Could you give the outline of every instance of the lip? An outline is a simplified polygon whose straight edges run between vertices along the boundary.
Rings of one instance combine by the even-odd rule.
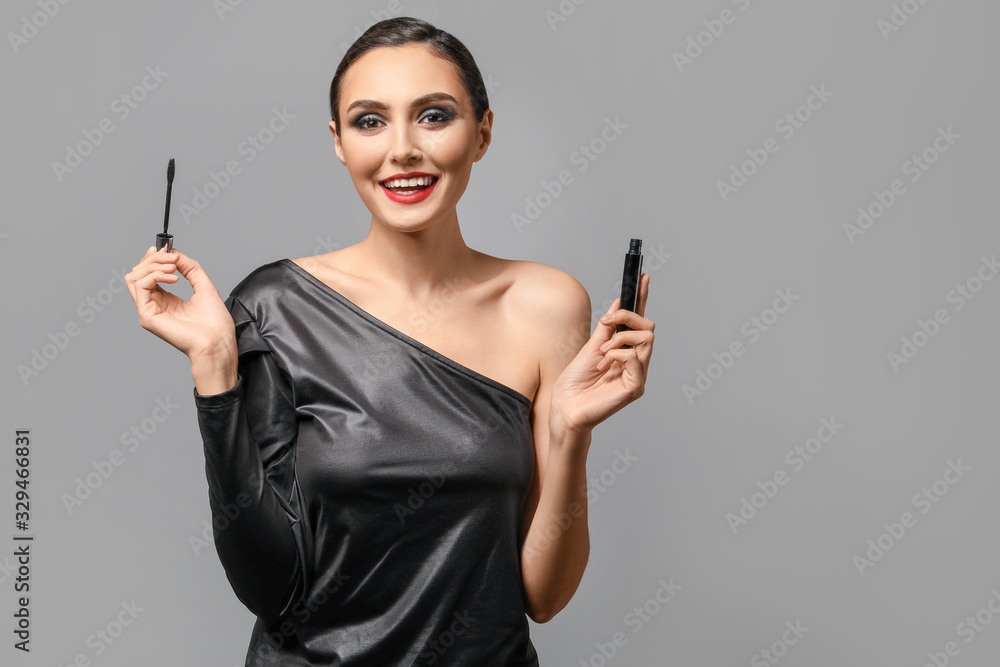
[[[380,185],[386,181],[395,179],[400,178],[411,178],[423,176],[427,176],[434,177],[434,175],[429,173],[421,172],[409,172],[403,173],[396,174],[386,178],[379,181]]]
[[[379,184],[382,190],[390,200],[397,203],[408,204],[418,203],[431,195],[440,179],[434,175],[421,172],[408,172],[410,173],[397,174],[382,180]],[[412,178],[422,176],[427,176],[435,179],[433,183],[425,189],[409,194],[402,194],[392,191],[385,187],[384,183],[389,180],[400,178]]]

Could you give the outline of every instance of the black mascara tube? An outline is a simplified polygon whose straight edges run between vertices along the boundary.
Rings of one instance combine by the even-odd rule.
[[[639,281],[642,271],[643,257],[641,253],[642,239],[631,238],[628,251],[625,255],[620,302],[620,308],[635,312],[637,306]],[[632,329],[624,324],[618,324],[616,332],[629,331]],[[632,345],[623,345],[622,347],[628,348]]]
[[[156,243],[155,248],[157,252],[164,247],[166,252],[172,252],[173,235],[168,233],[168,228],[170,209],[172,185],[175,172],[175,161],[172,157],[168,162],[167,175],[167,186],[164,219],[163,232],[156,235]]]

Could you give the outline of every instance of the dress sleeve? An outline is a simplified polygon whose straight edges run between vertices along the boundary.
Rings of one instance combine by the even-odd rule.
[[[239,354],[237,383],[219,394],[199,395],[194,388],[194,400],[204,447],[215,547],[235,594],[246,607],[269,625],[288,612],[306,589],[302,509],[294,473],[295,444],[298,424],[290,383],[261,334],[256,321],[237,298],[231,295],[225,304],[234,318]]]

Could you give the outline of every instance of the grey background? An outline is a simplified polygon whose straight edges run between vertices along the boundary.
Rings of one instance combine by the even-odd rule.
[[[200,261],[224,295],[253,268],[276,259],[316,254],[361,241],[371,220],[332,148],[327,89],[345,47],[378,15],[415,15],[450,31],[467,44],[493,88],[494,141],[474,173],[459,212],[468,245],[497,256],[541,261],[573,274],[591,294],[596,319],[615,296],[628,237],[644,238],[652,286],[646,312],[658,328],[645,396],[596,428],[587,465],[598,491],[590,508],[591,558],[579,592],[554,621],[530,627],[543,665],[756,665],[776,641],[781,665],[923,665],[955,641],[951,665],[987,665],[1000,651],[1000,628],[986,605],[1000,584],[996,434],[998,281],[989,281],[960,309],[947,296],[1000,249],[996,217],[999,8],[986,0],[895,4],[920,9],[886,38],[879,26],[895,11],[890,0],[838,2],[561,2],[566,21],[550,22],[559,2],[243,2],[221,15],[211,2],[70,2],[15,51],[9,40],[40,10],[36,0],[3,3],[4,57],[0,246],[4,340],[2,475],[6,526],[13,526],[13,430],[32,428],[32,653],[12,650],[12,540],[1,550],[5,664],[64,665],[82,653],[98,665],[241,665],[253,619],[233,595],[211,544],[195,548],[210,515],[188,361],[181,353],[138,327],[134,303],[112,276],[138,263],[162,222],[165,163],[177,158],[171,227],[178,248]],[[781,147],[726,202],[716,185],[770,137]],[[844,228],[897,178],[907,188],[881,218],[851,244]],[[231,159],[243,169],[189,224],[179,211]],[[70,513],[62,499],[117,448],[125,461]],[[511,220],[565,168],[575,181],[519,232]],[[914,183],[902,166],[950,126],[960,138]],[[296,116],[251,163],[236,147],[267,124],[276,106]],[[788,482],[735,533],[726,518],[780,470]],[[894,369],[889,357],[940,308],[950,317],[908,363]],[[100,656],[88,638],[133,600],[144,611]],[[726,8],[734,20],[681,72],[673,57]],[[105,117],[115,126],[78,166],[60,178],[52,168]],[[693,402],[682,390],[737,340],[746,350]],[[774,124],[806,102],[812,86],[827,88],[831,96],[787,141]],[[844,427],[798,472],[784,457],[815,435],[824,417]],[[907,510],[916,520],[879,560],[860,572],[856,560]],[[169,73],[124,120],[110,104],[142,81],[147,66]],[[773,303],[778,289],[799,297],[755,342],[740,329]],[[681,589],[636,631],[626,616],[671,578]],[[23,381],[17,369],[74,323],[79,329],[37,375]],[[599,138],[608,117],[628,126],[582,172],[573,152]],[[916,504],[913,497],[942,478],[951,460],[969,468],[936,503]],[[132,452],[120,437],[145,421],[148,433]],[[786,621],[809,629],[783,653]],[[618,630],[626,640],[608,660],[599,651]],[[611,465],[625,449],[638,461],[618,475]],[[163,422],[152,421],[158,399],[178,406]],[[980,613],[981,632],[960,625]],[[87,311],[87,299],[105,299],[100,311]]]

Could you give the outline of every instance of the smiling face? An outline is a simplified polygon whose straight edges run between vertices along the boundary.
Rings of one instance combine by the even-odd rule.
[[[491,138],[492,112],[487,109],[481,122],[476,120],[471,100],[454,66],[422,43],[375,48],[362,56],[348,69],[341,82],[339,116],[342,126],[338,138],[335,123],[331,121],[337,155],[348,169],[356,189],[375,220],[400,229],[414,231],[456,215],[456,206],[467,186],[472,166],[485,153]]]

